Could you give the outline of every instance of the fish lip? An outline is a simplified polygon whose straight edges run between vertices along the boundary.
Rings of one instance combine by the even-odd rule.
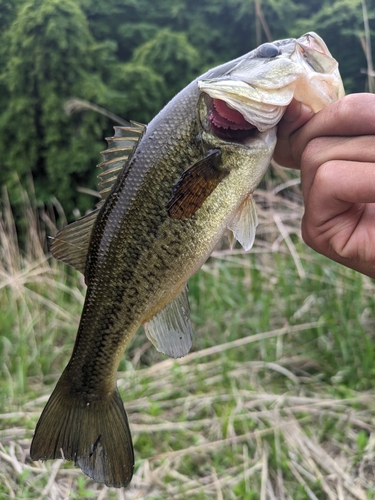
[[[297,46],[303,50],[307,47],[310,49],[317,51],[325,55],[332,56],[327,46],[321,37],[314,32],[308,32],[301,37],[295,40]]]
[[[315,112],[319,111],[323,106],[345,95],[338,69],[338,63],[332,56],[323,40],[315,32],[309,32],[296,39],[279,40],[273,43],[279,48],[279,55],[271,59],[258,58],[254,51],[236,60],[234,65],[222,75],[209,73],[202,76],[197,82],[199,90],[211,98],[198,114],[204,129],[222,141],[246,145],[247,139],[254,136],[254,131],[231,131],[232,127],[223,121],[220,115],[216,121],[211,99],[220,99],[242,115],[247,122],[254,125],[261,134],[276,126],[293,98],[308,105]]]
[[[320,36],[313,32],[310,32],[295,40],[295,50],[291,57],[291,59],[304,68],[306,73],[304,78],[315,92],[314,97],[310,92],[309,101],[309,105],[315,113],[320,110],[323,106],[343,97],[345,92],[338,68],[338,63],[333,57],[324,41]],[[302,86],[296,86],[294,98],[303,102],[306,96]]]
[[[322,54],[332,57],[332,56],[327,46],[324,41],[317,33],[313,32],[308,32],[298,38],[292,38],[284,40],[280,40],[272,43],[279,47],[279,57],[284,54],[290,54],[296,50],[304,52],[307,50],[320,52]]]
[[[236,130],[234,131],[230,129],[225,129],[217,127],[211,124],[211,133],[218,139],[225,142],[225,143],[238,144],[243,146],[247,146],[247,141],[251,138],[255,136],[258,131],[255,127],[249,131],[250,130]]]
[[[323,39],[313,32],[310,32],[295,40],[295,46],[294,55],[292,55],[292,59],[303,60],[302,64],[306,63],[317,73],[334,74],[338,68],[338,63],[333,57]]]

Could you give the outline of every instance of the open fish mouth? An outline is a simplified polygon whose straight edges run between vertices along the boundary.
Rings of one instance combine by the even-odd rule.
[[[252,137],[257,130],[256,126],[248,122],[240,112],[232,108],[224,101],[220,99],[212,99],[212,101],[209,112],[209,121],[211,130],[215,136],[222,140],[229,142],[236,142],[241,143],[245,142],[248,138]]]
[[[337,62],[330,53],[323,40],[314,33],[309,33],[297,39],[283,40],[264,44],[248,54],[232,62],[225,72],[219,76],[214,71],[207,74],[207,78],[198,81],[198,88],[205,96],[206,117],[200,116],[204,129],[224,141],[247,145],[248,141],[258,132],[263,133],[276,126],[293,98],[311,107],[315,113],[331,102],[344,95],[341,79],[337,67]]]

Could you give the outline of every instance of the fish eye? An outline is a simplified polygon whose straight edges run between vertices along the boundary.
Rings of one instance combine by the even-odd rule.
[[[271,58],[275,57],[280,54],[279,53],[279,48],[275,45],[272,43],[264,43],[258,47],[257,54],[258,57],[263,58]]]

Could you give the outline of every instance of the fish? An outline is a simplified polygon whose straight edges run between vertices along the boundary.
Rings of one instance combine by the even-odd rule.
[[[264,43],[249,53],[210,70],[193,81],[170,101],[147,126],[134,121],[115,128],[115,135],[108,139],[108,149],[102,153],[100,191],[101,199],[93,211],[61,230],[52,241],[51,250],[54,257],[67,263],[84,274],[87,291],[77,335],[71,358],[56,385],[37,423],[30,450],[31,460],[70,459],[96,482],[119,488],[129,485],[134,471],[134,453],[128,420],[116,383],[116,372],[127,345],[142,324],[155,348],[174,359],[186,355],[191,348],[193,331],[190,319],[187,280],[200,269],[226,231],[230,231],[247,252],[253,246],[257,223],[253,193],[268,168],[276,143],[277,125],[291,101],[295,99],[309,106],[316,112],[345,94],[336,61],[323,41],[316,33],[308,33],[299,38]]]

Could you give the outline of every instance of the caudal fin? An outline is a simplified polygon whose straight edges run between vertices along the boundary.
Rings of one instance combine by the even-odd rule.
[[[36,428],[30,451],[31,459],[36,460],[43,460],[64,458],[68,460],[72,460],[90,477],[99,483],[103,483],[111,487],[124,487],[128,485],[132,478],[134,466],[134,455],[131,436],[125,410],[117,388],[112,395],[103,400],[99,400],[88,402],[67,390],[67,385],[63,382],[64,374],[57,385],[41,415]]]

